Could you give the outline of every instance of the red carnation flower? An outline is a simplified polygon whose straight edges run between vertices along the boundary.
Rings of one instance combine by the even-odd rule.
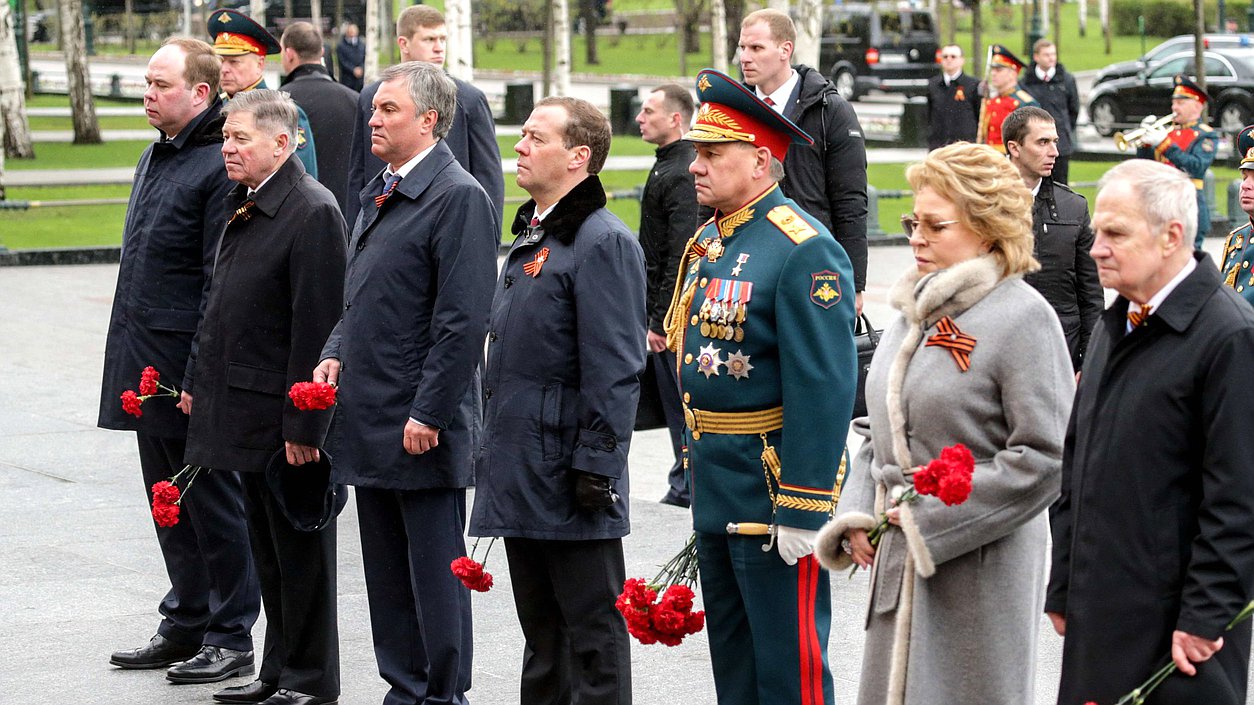
[[[177,485],[169,481],[159,481],[152,486],[153,503],[173,504],[178,503],[180,499],[180,491]]]
[[[158,385],[160,378],[159,372],[153,366],[146,366],[142,372],[141,379],[139,386],[139,394],[142,396],[151,396],[157,394],[159,390]]]
[[[143,412],[141,406],[142,402],[133,390],[125,390],[121,396],[122,406],[125,413],[132,415],[138,418],[143,416]]]
[[[152,511],[152,516],[159,527],[171,527],[179,523],[180,505],[172,504],[154,504]]]
[[[948,506],[958,505],[966,501],[970,494],[972,487],[971,476],[958,472],[953,472],[941,479],[939,491],[934,495]]]
[[[485,571],[483,565],[469,557],[464,556],[456,559],[450,564],[451,571],[466,587],[474,591],[483,592],[489,591],[493,585],[493,576]]]
[[[911,478],[915,489],[919,494],[930,495],[935,495],[939,490],[939,481],[934,471],[933,466],[939,461],[934,461],[927,466],[921,468],[915,472]]]
[[[336,388],[330,384],[319,382],[299,382],[294,384],[289,391],[289,395],[297,409],[302,411],[317,410],[325,410],[334,404],[336,399]]]

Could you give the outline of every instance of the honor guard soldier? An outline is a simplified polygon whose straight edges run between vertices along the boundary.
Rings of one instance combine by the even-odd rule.
[[[1254,303],[1254,244],[1250,241],[1254,232],[1254,125],[1245,127],[1239,134],[1236,143],[1240,160],[1239,167],[1241,174],[1240,203],[1242,209],[1251,219],[1229,233],[1220,262],[1226,286],[1233,288],[1249,302]]]
[[[854,400],[856,381],[853,274],[849,257],[824,226],[783,195],[777,184],[789,144],[809,145],[811,138],[743,85],[716,70],[707,69],[698,74],[697,89],[702,105],[685,139],[695,143],[696,157],[691,166],[699,202],[716,210],[686,246],[667,319],[668,347],[676,353],[686,424],[687,467],[716,690],[720,705],[774,705],[832,702],[832,682],[826,655],[830,616],[829,578],[813,557],[813,537],[834,508],[838,468]]]
[[[1218,141],[1218,133],[1199,120],[1209,96],[1193,80],[1181,74],[1174,76],[1171,100],[1172,124],[1168,127],[1150,126],[1142,135],[1136,156],[1169,164],[1179,169],[1191,178],[1196,191],[1198,211],[1198,227],[1194,244],[1196,249],[1201,249],[1204,239],[1210,228],[1209,208],[1204,194],[1204,178],[1214,159]]]
[[[989,52],[989,65],[987,69],[987,95],[983,101],[980,113],[976,142],[988,144],[1003,154],[1007,151],[1002,137],[1002,124],[1012,111],[1024,106],[1038,106],[1038,102],[1025,90],[1018,87],[1018,74],[1026,64],[1000,44],[993,44]]]
[[[221,87],[223,100],[227,101],[238,92],[268,88],[264,80],[265,56],[273,54],[281,54],[280,42],[262,26],[249,17],[235,10],[224,9],[215,11],[209,17],[207,27],[216,54],[222,58]],[[297,106],[299,120],[295,154],[310,175],[317,180],[319,174],[317,165],[315,141],[308,117],[303,109]]]

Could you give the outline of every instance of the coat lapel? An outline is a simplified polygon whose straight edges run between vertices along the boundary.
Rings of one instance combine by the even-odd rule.
[[[436,178],[454,159],[452,153],[442,139],[437,143],[430,153],[417,164],[397,185],[391,197],[379,208],[375,207],[374,196],[382,191],[383,171],[376,175],[359,194],[361,209],[358,223],[354,230],[351,246],[353,258],[364,245],[373,228],[389,210],[394,209],[397,199],[417,200]]]

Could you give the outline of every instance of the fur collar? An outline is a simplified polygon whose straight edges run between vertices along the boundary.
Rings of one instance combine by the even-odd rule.
[[[554,237],[565,246],[572,244],[583,222],[593,213],[606,205],[607,200],[604,189],[597,175],[590,175],[561,198],[550,214],[545,218],[543,229],[545,233]],[[535,212],[536,202],[532,199],[523,204],[517,212],[511,231],[517,236],[527,228]]]
[[[924,331],[946,316],[957,316],[982,299],[1004,279],[1001,265],[993,255],[985,255],[955,265],[947,269],[922,276],[916,269],[911,269],[896,282],[890,292],[890,304],[901,312],[910,324],[919,324]]]

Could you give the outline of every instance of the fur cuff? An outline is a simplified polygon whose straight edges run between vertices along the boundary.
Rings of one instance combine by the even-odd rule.
[[[842,570],[852,565],[852,557],[843,551],[840,544],[846,533],[852,529],[861,529],[869,532],[877,523],[873,517],[859,512],[852,512],[841,515],[821,528],[818,534],[815,547],[815,553],[821,564],[830,571]]]
[[[923,539],[908,503],[902,503],[900,513],[901,527],[906,538],[908,548],[914,561],[916,571],[919,576],[925,578],[931,577],[935,572],[935,564]]]

